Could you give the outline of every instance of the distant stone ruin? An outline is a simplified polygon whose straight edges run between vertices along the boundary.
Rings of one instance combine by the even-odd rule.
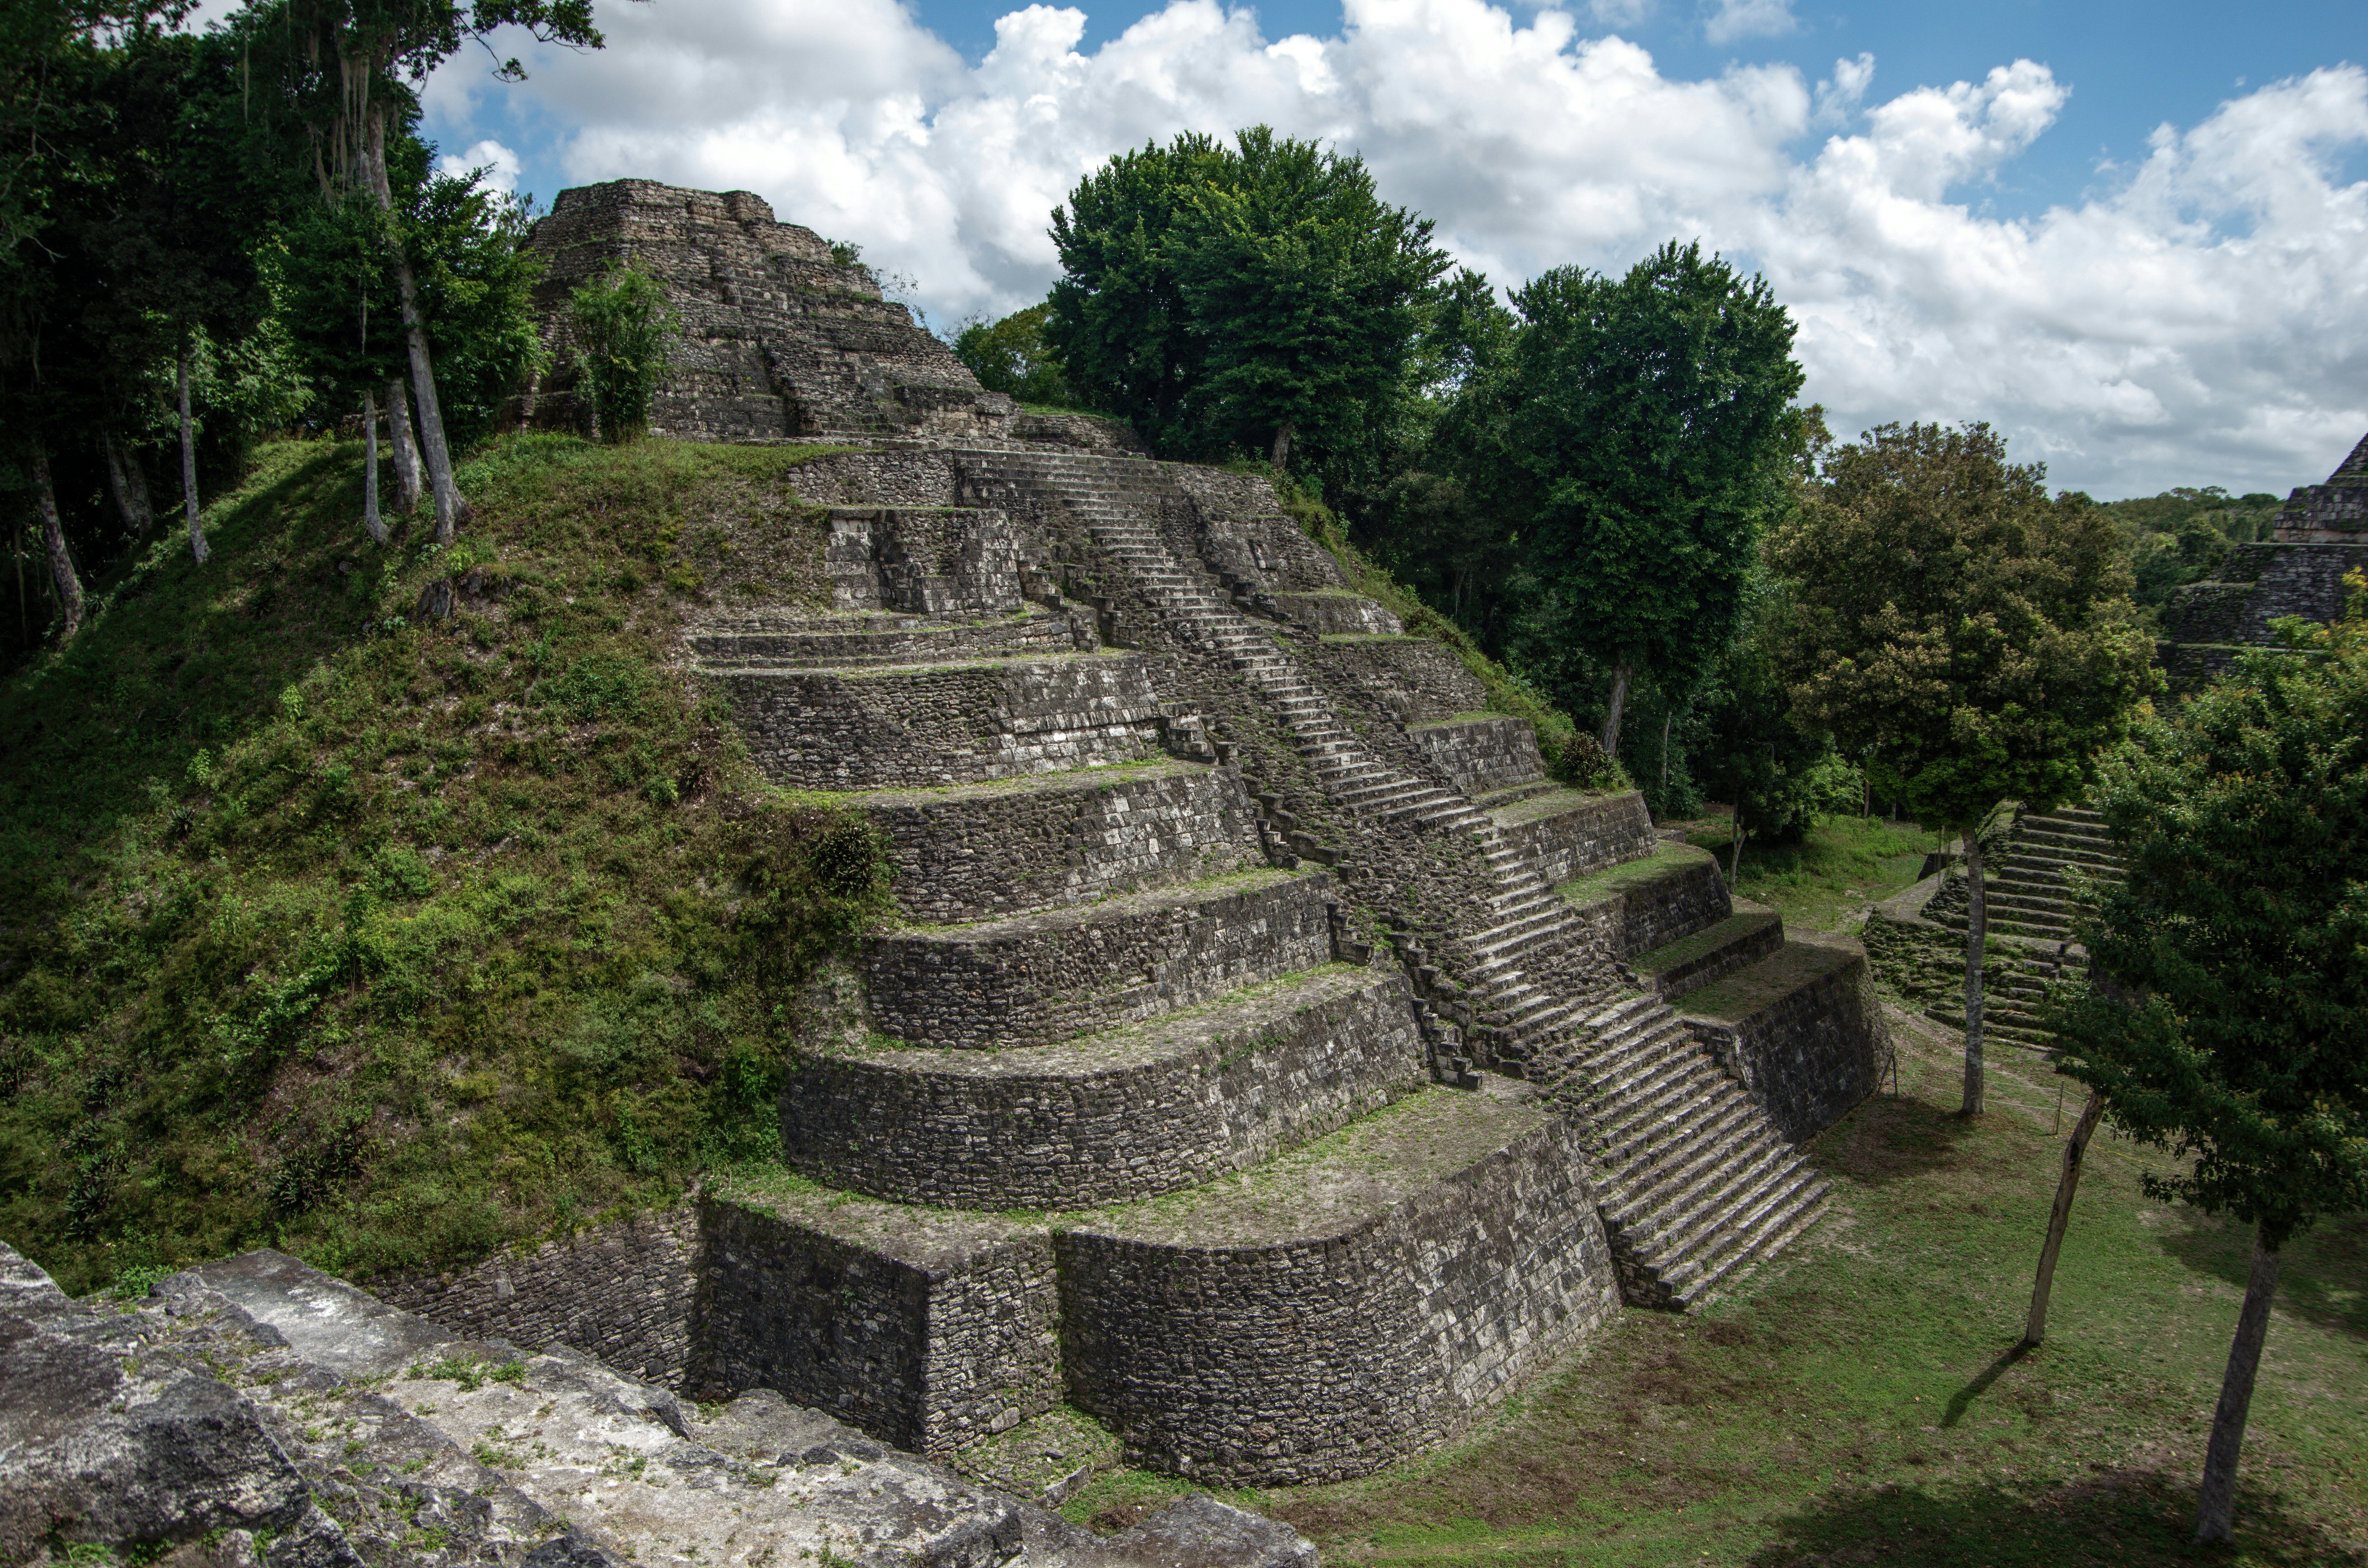
[[[2368,436],[2364,437],[2323,484],[2296,488],[2274,522],[2272,540],[2237,545],[2224,558],[2219,579],[2176,589],[2167,614],[2169,634],[2158,654],[2174,690],[2192,689],[2230,666],[2245,649],[2276,644],[2271,622],[2293,615],[2316,623],[2339,619],[2345,608],[2344,576],[2354,571],[2368,571]]]
[[[890,846],[898,920],[804,999],[780,1109],[784,1176],[716,1178],[688,1207],[497,1255],[457,1274],[379,1280],[376,1302],[268,1254],[206,1267],[140,1310],[161,1348],[182,1324],[223,1324],[237,1356],[272,1357],[290,1460],[399,1510],[407,1481],[337,1471],[347,1440],[428,1455],[436,1528],[534,1536],[536,1568],[581,1561],[561,1512],[600,1551],[692,1541],[700,1564],[743,1560],[751,1531],[881,1530],[851,1562],[1152,1561],[1123,1538],[1088,1546],[979,1491],[979,1476],[1050,1503],[1114,1460],[1227,1486],[1326,1481],[1367,1472],[1467,1427],[1624,1307],[1688,1311],[1799,1237],[1827,1208],[1828,1188],[1798,1148],[1875,1087],[1889,1050],[1856,943],[1789,937],[1775,912],[1732,901],[1711,855],[1657,834],[1635,792],[1589,793],[1549,779],[1527,722],[1498,711],[1458,655],[1356,591],[1255,475],[1152,460],[1111,422],[1016,413],[810,232],[776,223],[758,200],[628,181],[565,192],[532,236],[564,367],[565,289],[608,261],[632,259],[660,278],[689,329],[652,425],[676,437],[833,444],[791,476],[812,513],[804,556],[748,579],[808,585],[804,595],[722,596],[685,641],[685,670],[728,702],[765,776],[870,815]],[[1297,1538],[1210,1511],[1168,1521],[1159,1562],[1304,1562]],[[563,426],[574,417],[564,371],[535,392],[529,416]],[[519,1357],[463,1391],[437,1366]],[[730,1403],[697,1420],[658,1391]]]

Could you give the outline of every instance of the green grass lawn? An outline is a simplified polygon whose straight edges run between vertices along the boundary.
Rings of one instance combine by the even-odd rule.
[[[1248,1495],[1317,1540],[1328,1563],[1656,1564],[1914,1563],[1941,1565],[2213,1562],[2294,1564],[2368,1562],[2368,1217],[2320,1227],[2292,1246],[2246,1443],[2235,1551],[2201,1551],[2189,1542],[2203,1447],[2242,1290],[2249,1239],[2240,1229],[2144,1198],[2137,1174],[2159,1154],[2099,1137],[2059,1271],[2048,1344],[2026,1357],[2015,1353],[2061,1144],[2051,1129],[2060,1083],[2035,1062],[1994,1069],[1990,1115],[1973,1126],[1952,1116],[1958,1063],[1946,1036],[1903,1028],[1902,1095],[1875,1096],[1815,1143],[1810,1154],[1836,1185],[1836,1208],[1805,1241],[1696,1316],[1631,1312],[1512,1406],[1461,1443],[1358,1483]],[[1102,1480],[1074,1509],[1115,1523],[1157,1483],[1125,1472]]]
[[[1793,929],[1837,930],[1866,905],[1890,896],[1915,882],[1925,856],[1936,846],[1936,835],[1918,824],[1844,816],[1823,819],[1796,845],[1770,845],[1748,840],[1742,851],[1737,896],[1775,906]],[[1724,816],[1665,824],[1686,829],[1689,842],[1715,853],[1724,868],[1731,853],[1728,820]]]

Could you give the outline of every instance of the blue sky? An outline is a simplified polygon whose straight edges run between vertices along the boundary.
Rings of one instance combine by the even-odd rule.
[[[1288,0],[1229,13],[1218,0],[1022,8],[958,0],[657,0],[600,6],[611,47],[586,56],[528,50],[531,80],[504,88],[464,55],[431,84],[429,130],[453,156],[491,163],[546,201],[563,186],[629,175],[766,195],[781,218],[860,244],[939,326],[1037,300],[1056,272],[1044,217],[1079,176],[1112,153],[1186,128],[1220,133],[1258,121],[1363,153],[1386,196],[1431,216],[1457,257],[1508,283],[1565,262],[1619,270],[1670,238],[1698,238],[1766,274],[1797,318],[1808,388],[1845,433],[1884,419],[1990,419],[2063,483],[2114,495],[2194,483],[2279,491],[2322,477],[2368,426],[2368,77],[2358,6],[1991,5],[1846,9],[1809,0],[1575,0],[1566,12],[1511,0]]]

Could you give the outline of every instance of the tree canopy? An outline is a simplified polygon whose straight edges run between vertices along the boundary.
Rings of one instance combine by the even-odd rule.
[[[1430,288],[1448,267],[1426,221],[1381,201],[1362,161],[1256,128],[1241,132],[1232,149],[1197,132],[1118,156],[1081,181],[1052,221],[1064,272],[1051,293],[1045,334],[1076,393],[1132,423],[1155,449],[1167,455],[1204,457],[1248,448],[1287,462],[1295,445],[1312,468],[1349,461],[1378,445],[1412,382]]]

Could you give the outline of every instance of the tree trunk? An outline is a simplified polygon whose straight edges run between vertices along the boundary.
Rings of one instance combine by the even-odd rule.
[[[1665,710],[1664,724],[1660,748],[1660,787],[1664,796],[1664,808],[1666,812],[1666,797],[1668,786],[1668,754],[1672,712]]]
[[[1739,861],[1740,850],[1745,835],[1744,822],[1738,806],[1735,808],[1731,822],[1731,850],[1729,872],[1727,880],[1730,892],[1735,888],[1739,871]]]
[[[1969,899],[1965,991],[1965,1047],[1962,1113],[1967,1116],[1981,1115],[1984,1107],[1983,1040],[1984,963],[1987,920],[1986,901],[1977,825],[1965,834],[1967,880]]]
[[[2034,1347],[2044,1341],[2055,1269],[2067,1226],[2086,1150],[2100,1119],[2102,1103],[2101,1095],[2093,1088],[2063,1153],[2062,1169],[2041,1257],[2022,1343]]]
[[[449,543],[458,527],[469,519],[470,511],[454,481],[437,395],[430,352],[414,270],[406,251],[398,245],[393,258],[417,415],[418,433],[436,517],[438,541]],[[368,113],[366,151],[373,190],[383,210],[393,211],[391,188],[385,170],[383,108],[374,105]]]
[[[373,541],[382,547],[388,541],[388,529],[381,515],[380,505],[378,433],[378,417],[373,392],[366,387],[362,392],[363,425],[365,439],[364,499],[364,526]]]
[[[1629,661],[1622,659],[1615,665],[1609,711],[1601,737],[1601,748],[1607,759],[1616,760],[1618,744],[1626,699],[1633,677],[1634,668]]]
[[[1270,450],[1270,464],[1278,471],[1283,470],[1287,463],[1294,430],[1293,422],[1287,419],[1278,425],[1273,437]]]
[[[184,503],[192,551],[197,563],[203,566],[211,553],[202,530],[199,517],[188,386],[188,349],[184,343],[177,364],[177,405]]]
[[[422,478],[417,449],[413,434],[410,409],[402,377],[391,378],[387,384],[387,419],[396,480],[396,508],[405,514],[416,510],[422,493]]]
[[[102,431],[101,443],[110,496],[130,537],[142,539],[154,523],[143,477],[136,462],[111,431]]]
[[[85,597],[63,536],[45,450],[36,445],[32,453],[31,465],[36,504],[42,521],[45,546],[63,618],[60,644],[71,641],[82,627],[85,611]]]
[[[2236,1474],[2250,1400],[2265,1342],[2271,1303],[2280,1273],[2281,1253],[2268,1246],[2265,1230],[2259,1229],[2247,1289],[2212,1428],[2203,1478],[2197,1530],[2198,1540],[2226,1542],[2232,1538]]]

